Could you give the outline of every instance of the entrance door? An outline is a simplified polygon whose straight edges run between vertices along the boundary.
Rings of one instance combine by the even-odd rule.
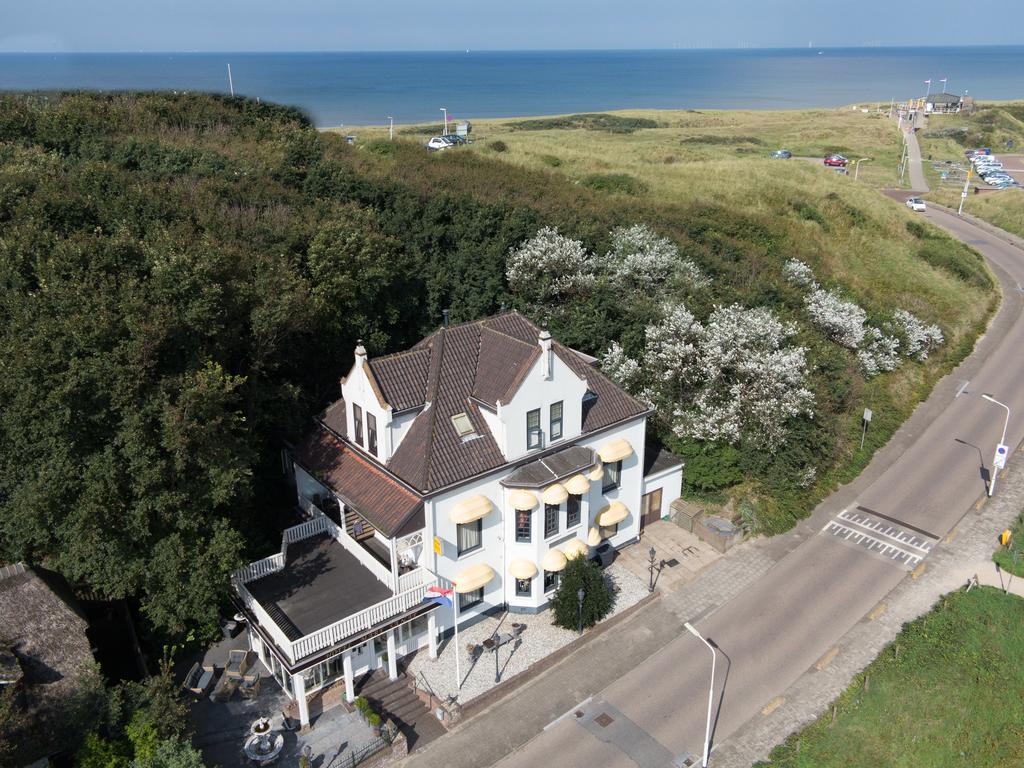
[[[660,488],[647,494],[643,495],[641,506],[642,511],[641,520],[641,531],[649,524],[661,519],[662,495],[662,490]]]

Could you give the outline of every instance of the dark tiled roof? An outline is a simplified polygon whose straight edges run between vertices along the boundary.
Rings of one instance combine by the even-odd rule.
[[[345,400],[339,399],[330,405],[323,414],[322,421],[328,428],[337,434],[342,435],[347,434],[347,410]]]
[[[295,460],[337,494],[386,536],[390,536],[412,517],[418,515],[421,521],[418,527],[422,527],[423,506],[421,498],[407,489],[372,462],[322,428],[318,428],[295,449]]]
[[[570,446],[520,467],[501,482],[508,486],[528,486],[539,487],[567,477],[594,465],[596,460],[592,450],[584,446]]]
[[[385,400],[394,410],[399,411],[424,404],[430,360],[430,349],[415,349],[371,360],[370,367],[381,389]]]
[[[373,360],[370,367],[390,405],[396,410],[421,404],[428,406],[416,417],[388,464],[388,470],[421,493],[427,493],[504,465],[506,461],[482,417],[477,401],[489,404],[510,400],[540,353],[538,339],[540,328],[515,311],[478,321],[439,329],[416,344],[410,351]],[[645,408],[572,350],[553,340],[553,351],[572,371],[585,380],[594,397],[583,403],[583,433],[592,432],[646,412]],[[450,418],[465,412],[476,430],[476,436],[464,441],[458,434]],[[344,414],[332,417],[343,426]],[[337,434],[345,433],[332,425]]]
[[[671,453],[669,450],[659,443],[648,441],[645,446],[644,461],[644,477],[675,467],[682,466],[684,463],[683,459]]]

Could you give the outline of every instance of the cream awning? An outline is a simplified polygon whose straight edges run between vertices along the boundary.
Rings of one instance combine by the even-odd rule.
[[[598,450],[598,454],[603,463],[610,463],[619,461],[633,454],[633,449],[629,441],[624,438],[617,438],[607,443]]]
[[[601,533],[597,527],[591,527],[588,533],[587,542],[590,546],[595,547],[599,545],[604,537],[601,534]]]
[[[599,512],[596,518],[596,523],[602,527],[608,527],[616,525],[628,517],[629,511],[624,504],[618,501],[614,501]]]
[[[479,564],[470,567],[464,570],[457,575],[454,580],[455,588],[455,592],[462,594],[474,591],[482,587],[491,581],[496,573],[487,564]]]
[[[559,483],[555,483],[544,490],[541,496],[542,501],[546,504],[555,505],[559,505],[565,501],[568,497],[568,493],[565,487]]]
[[[588,549],[587,545],[578,539],[574,539],[563,546],[563,550],[567,559],[572,559],[581,556],[586,556]]]
[[[542,567],[545,571],[556,572],[563,570],[566,566],[567,562],[565,555],[557,548],[553,548],[547,552],[542,561]]]
[[[568,493],[578,495],[586,494],[589,490],[590,482],[583,474],[577,474],[565,482],[564,486]]]
[[[538,502],[536,495],[529,491],[521,489],[518,489],[511,492],[509,499],[511,506],[517,510],[531,510],[537,506]]]
[[[509,565],[509,571],[510,575],[517,579],[531,579],[537,575],[538,569],[535,563],[529,560],[523,559],[513,559]]]
[[[490,513],[494,506],[490,499],[483,495],[478,494],[458,502],[451,510],[449,514],[450,521],[456,524],[464,524],[472,522],[481,518]]]
[[[587,473],[587,477],[593,482],[599,481],[603,478],[604,474],[603,466],[599,463],[596,467]]]

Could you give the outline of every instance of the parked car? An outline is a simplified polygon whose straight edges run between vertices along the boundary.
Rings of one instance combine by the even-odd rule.
[[[448,148],[453,145],[446,138],[439,136],[431,138],[425,145],[428,150],[442,150]]]
[[[923,199],[915,197],[911,197],[906,200],[907,207],[916,212],[922,212],[926,211],[926,205]]]
[[[778,149],[780,150],[773,151],[770,156],[773,159],[788,159],[792,158],[792,153],[788,150],[782,149]]]
[[[440,137],[448,141],[453,145],[466,144],[467,142],[466,138],[462,136],[455,134],[446,134]]]
[[[837,167],[844,167],[849,163],[848,159],[841,155],[837,154],[832,154],[824,157],[824,163],[826,166]]]

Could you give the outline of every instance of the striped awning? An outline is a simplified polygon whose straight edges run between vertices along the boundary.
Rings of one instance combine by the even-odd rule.
[[[544,490],[541,496],[542,501],[546,504],[555,505],[561,505],[568,497],[568,493],[565,487],[559,483],[555,483]]]
[[[567,559],[572,559],[581,556],[586,556],[588,549],[587,545],[578,539],[574,539],[563,546],[563,551]]]
[[[577,474],[565,482],[564,486],[568,493],[576,495],[582,495],[588,492],[590,486],[590,482],[583,474]]]
[[[633,454],[633,449],[629,441],[624,438],[616,438],[603,445],[597,452],[602,462],[607,463],[617,462]]]
[[[509,497],[509,501],[513,509],[520,510],[531,510],[537,506],[538,502],[536,495],[529,491],[521,489],[517,489],[512,491]]]
[[[538,569],[536,565],[533,561],[525,559],[514,559],[509,564],[509,572],[511,576],[517,579],[531,579],[537,575]]]
[[[618,501],[613,501],[599,512],[595,521],[602,527],[608,527],[616,525],[626,519],[629,515],[629,511],[625,505]]]
[[[566,567],[567,561],[565,556],[558,548],[553,548],[546,553],[541,564],[544,570],[550,572],[557,572],[562,570]]]
[[[492,568],[485,564],[479,564],[470,567],[464,570],[457,575],[454,580],[454,585],[455,592],[462,594],[474,591],[484,586],[492,580],[495,574]]]
[[[465,524],[478,520],[490,513],[494,507],[489,498],[481,494],[477,494],[458,502],[449,513],[449,520],[456,524]]]

